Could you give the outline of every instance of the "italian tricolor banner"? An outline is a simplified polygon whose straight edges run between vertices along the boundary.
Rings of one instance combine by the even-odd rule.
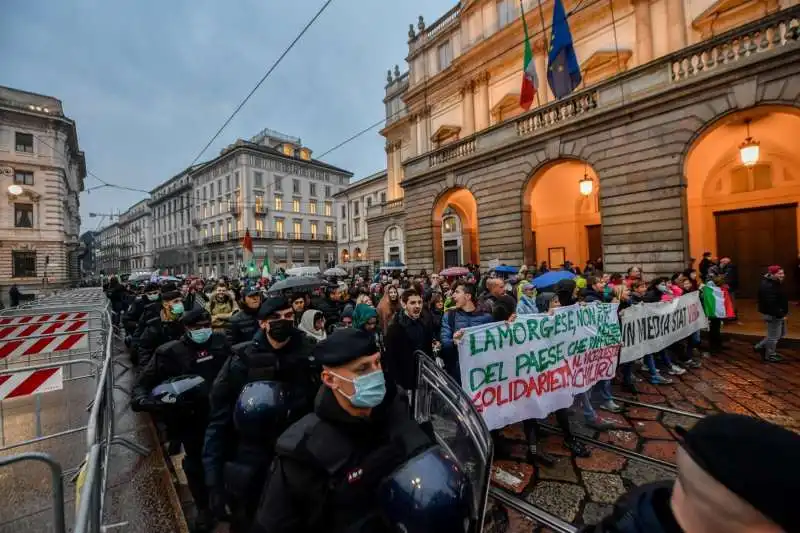
[[[712,282],[710,282],[701,289],[701,293],[703,304],[703,309],[707,317],[721,319],[734,318],[735,314],[732,300],[728,291],[727,287],[718,287]]]
[[[522,15],[522,19],[524,31],[524,60],[522,86],[520,93],[520,106],[527,111],[531,106],[538,89],[538,79],[533,58],[524,11],[521,5]]]

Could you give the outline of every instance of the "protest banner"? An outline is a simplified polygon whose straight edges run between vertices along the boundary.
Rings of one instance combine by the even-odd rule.
[[[575,305],[556,309],[553,314],[519,315],[513,323],[497,322],[466,329],[458,345],[462,385],[491,430],[530,418],[544,418],[553,411],[570,406],[575,395],[587,390],[598,381],[614,378],[621,340],[616,304],[593,303],[586,305]]]
[[[707,327],[707,318],[704,313],[698,292],[692,292],[679,297],[670,302],[648,303],[639,304],[622,311],[620,321],[623,345],[620,356],[620,363],[627,363],[641,358],[648,354],[655,353],[689,336],[696,331]]]

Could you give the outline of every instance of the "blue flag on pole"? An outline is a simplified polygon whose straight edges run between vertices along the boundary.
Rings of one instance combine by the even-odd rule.
[[[557,98],[561,98],[572,92],[581,82],[582,78],[580,69],[574,49],[572,38],[562,0],[554,0],[554,6],[551,33],[550,45],[548,53],[548,65],[547,76],[549,85]]]

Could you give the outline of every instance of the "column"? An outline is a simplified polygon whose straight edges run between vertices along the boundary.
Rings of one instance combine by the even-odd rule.
[[[420,111],[416,116],[416,123],[415,127],[416,133],[416,151],[417,155],[422,155],[425,151],[425,142],[423,125],[424,117],[424,111]]]
[[[488,85],[489,77],[488,73],[482,73],[475,81],[476,85],[475,114],[475,127],[477,131],[483,130],[489,126],[490,122],[489,115],[490,115],[489,106]]]
[[[683,0],[667,0],[667,33],[669,41],[669,48],[668,52],[674,52],[686,47],[686,23],[684,13],[684,9]]]
[[[475,132],[475,111],[473,86],[473,82],[469,81],[462,89],[462,129],[461,136],[465,137]]]
[[[431,127],[431,110],[429,105],[422,111],[423,128],[422,128],[424,137],[423,140],[423,152],[431,151],[431,140],[430,138],[432,134]]]
[[[637,65],[642,65],[652,60],[653,56],[652,32],[650,6],[649,0],[639,0],[634,3],[635,13],[636,40],[637,44],[636,52],[637,56]]]
[[[412,114],[410,118],[410,122],[411,126],[410,131],[410,146],[412,151],[411,156],[415,156],[420,154],[418,143],[417,121],[418,119],[416,114]]]

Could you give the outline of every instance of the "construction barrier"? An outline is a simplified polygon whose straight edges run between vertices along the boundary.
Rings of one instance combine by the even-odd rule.
[[[150,451],[116,434],[113,398],[115,387],[115,367],[122,367],[124,372],[130,369],[124,363],[114,360],[113,342],[118,341],[107,299],[100,288],[86,288],[59,292],[18,308],[0,311],[0,468],[30,461],[44,462],[50,467],[53,479],[51,489],[53,520],[53,532],[66,533],[62,476],[82,472],[82,484],[77,488],[75,533],[98,533],[104,530],[103,517],[110,450],[112,445],[121,445],[141,455],[147,455]],[[85,440],[78,441],[85,452],[84,463],[64,465],[55,456],[74,457],[75,436],[85,432]],[[24,451],[15,455],[7,455],[11,450],[48,445],[52,454]]]

